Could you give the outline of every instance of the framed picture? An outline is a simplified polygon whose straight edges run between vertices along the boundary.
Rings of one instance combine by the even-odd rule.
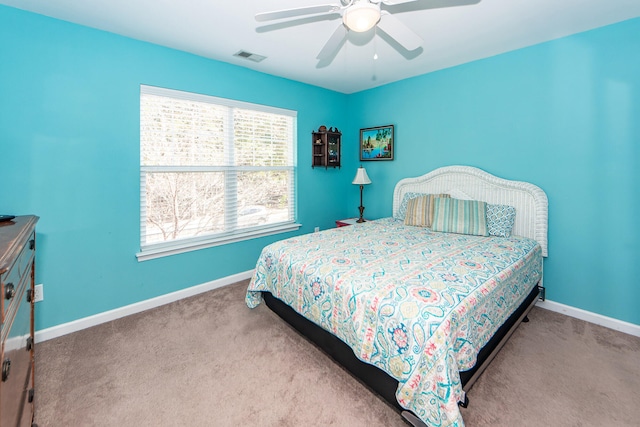
[[[360,129],[360,160],[363,161],[390,160],[394,160],[394,148],[395,144],[394,133],[394,125],[383,126]]]

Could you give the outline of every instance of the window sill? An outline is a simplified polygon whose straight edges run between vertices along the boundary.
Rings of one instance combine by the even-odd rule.
[[[221,236],[212,236],[208,238],[194,240],[192,239],[174,242],[152,245],[136,254],[138,262],[150,260],[178,254],[242,241],[277,234],[298,230],[302,224],[293,223],[288,224],[283,224],[257,230],[251,230],[241,233],[235,233],[231,235]]]

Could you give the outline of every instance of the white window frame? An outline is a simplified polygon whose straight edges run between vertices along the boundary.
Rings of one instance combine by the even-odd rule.
[[[136,255],[138,262],[186,252],[276,234],[298,230],[302,226],[295,221],[297,214],[297,166],[296,162],[297,132],[297,112],[291,110],[187,92],[145,85],[140,85],[140,97],[146,94],[193,101],[209,103],[230,107],[289,116],[293,118],[292,141],[292,164],[286,167],[248,166],[225,165],[221,166],[187,166],[183,167],[169,166],[146,166],[142,164],[142,154],[140,161],[140,240],[141,249]],[[225,179],[229,179],[230,175],[244,171],[255,171],[284,170],[290,170],[292,178],[292,187],[290,196],[289,207],[291,218],[287,221],[248,228],[238,229],[227,229],[223,232],[156,243],[144,244],[144,240],[146,223],[144,210],[146,205],[145,174],[149,172],[226,172]],[[225,194],[235,188],[235,179],[230,186],[225,184]],[[228,203],[225,203],[225,209],[228,209]],[[230,148],[235,144],[231,143]]]

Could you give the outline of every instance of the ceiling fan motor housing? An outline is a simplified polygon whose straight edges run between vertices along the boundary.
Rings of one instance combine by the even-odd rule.
[[[362,1],[358,1],[344,11],[343,16],[343,23],[351,30],[357,32],[364,32],[374,27],[379,21],[381,16],[379,4],[373,4],[366,0]]]

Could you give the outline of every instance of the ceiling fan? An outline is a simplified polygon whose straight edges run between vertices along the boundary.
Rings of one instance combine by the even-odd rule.
[[[334,14],[339,14],[342,18],[342,23],[336,29],[317,56],[320,61],[330,60],[345,40],[349,31],[362,32],[368,31],[377,25],[377,29],[385,33],[408,51],[412,51],[420,47],[424,43],[422,39],[387,10],[381,9],[381,5],[390,6],[414,2],[419,0],[340,0],[340,4],[328,4],[296,8],[260,13],[255,16],[256,21],[260,22],[312,15],[320,16]]]

